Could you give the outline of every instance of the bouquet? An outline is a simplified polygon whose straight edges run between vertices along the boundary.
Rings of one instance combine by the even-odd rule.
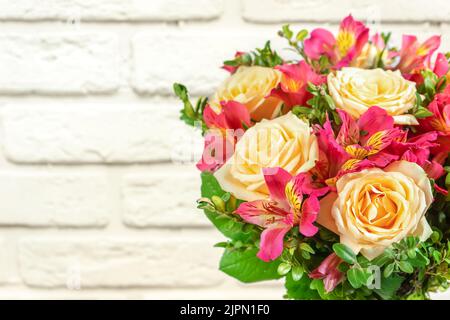
[[[450,159],[450,93],[449,54],[439,53],[440,37],[435,35],[422,43],[413,35],[404,35],[399,50],[392,46],[390,33],[370,34],[369,29],[350,15],[341,22],[337,35],[323,28],[295,32],[286,24],[279,33],[297,55],[293,60],[284,59],[267,43],[263,48],[250,52],[239,52],[222,67],[231,74],[210,98],[200,98],[195,105],[191,103],[186,87],[174,84],[174,91],[184,104],[180,117],[187,124],[201,128],[204,138],[204,152],[197,165],[202,179],[201,198],[197,203],[212,223],[229,240],[215,245],[224,249],[219,270],[245,283],[284,278],[287,299],[430,299],[430,292],[447,290],[450,277]]]

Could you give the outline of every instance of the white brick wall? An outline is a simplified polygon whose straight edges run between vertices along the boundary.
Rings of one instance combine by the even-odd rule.
[[[4,9],[0,14],[0,19],[39,20],[43,19],[54,20],[61,20],[77,18],[89,21],[167,21],[188,20],[207,20],[216,18],[222,14],[224,0],[138,0],[17,0],[13,1],[5,0],[0,0],[0,7]]]
[[[319,24],[334,27],[340,18],[350,12],[375,24],[376,29],[398,32],[393,38],[399,40],[402,32],[419,34],[422,38],[435,33],[444,33],[444,47],[450,50],[450,2],[443,0],[385,1],[235,0],[0,0],[0,244],[0,299],[17,298],[77,298],[184,299],[281,298],[284,290],[279,282],[257,285],[242,285],[217,270],[221,250],[212,247],[223,238],[195,207],[201,181],[192,161],[197,158],[203,146],[198,134],[178,121],[179,103],[170,95],[173,81],[185,82],[195,95],[208,94],[227,74],[219,69],[222,60],[233,56],[235,50],[245,50],[262,45],[265,39],[275,39],[280,22],[291,21],[296,25],[310,28]],[[275,40],[276,47],[283,48],[282,40]]]
[[[0,36],[0,68],[2,72],[0,78],[0,92],[7,94],[35,93],[42,94],[73,94],[96,93],[109,93],[118,89],[118,59],[117,55],[118,49],[117,36],[109,34],[93,33],[74,34],[70,33],[58,34],[17,34],[10,33]]]

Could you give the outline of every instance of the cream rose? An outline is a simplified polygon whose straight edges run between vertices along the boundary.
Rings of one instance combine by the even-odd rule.
[[[375,168],[348,174],[339,179],[337,183],[337,193],[332,193],[321,201],[321,210],[317,221],[325,227],[340,235],[341,242],[349,247],[356,253],[360,252],[367,258],[371,260],[379,255],[392,244],[401,240],[407,236],[412,235],[418,236],[423,242],[431,235],[432,231],[425,217],[426,212],[433,201],[432,187],[424,170],[417,164],[405,161],[399,161],[393,163],[383,170]]]
[[[416,88],[415,83],[404,79],[399,71],[386,71],[382,69],[376,69],[344,68],[340,71],[337,71],[336,74],[330,73],[328,77],[328,85],[330,93],[338,108],[343,110],[350,114],[353,118],[357,119],[372,106],[377,106],[386,110],[388,114],[394,117],[396,124],[409,125],[417,125],[418,121],[414,116],[406,113],[415,106],[416,98]]]
[[[367,43],[363,48],[361,53],[351,64],[352,67],[354,67],[366,69],[370,69],[374,67],[381,53],[380,49],[377,48],[377,46],[371,43]],[[386,65],[388,61],[388,51],[383,51],[381,58],[382,62]]]
[[[225,80],[214,95],[210,99],[209,103],[216,112],[220,112],[220,102],[233,100],[245,105],[249,111],[252,119],[258,121],[264,118],[271,119],[278,115],[281,109],[282,101],[275,97],[267,97],[273,89],[277,87],[281,80],[282,75],[279,71],[271,68],[255,66],[251,67],[240,67],[237,72]]]
[[[240,200],[251,201],[268,198],[269,193],[267,189],[262,171],[263,168],[270,168],[281,167],[293,175],[308,171],[314,167],[317,160],[319,151],[317,140],[308,123],[301,120],[290,112],[285,115],[272,120],[263,120],[247,130],[236,146],[234,155],[214,174],[223,189],[231,193]]]
[[[352,67],[363,68],[371,68],[375,65],[379,51],[376,46],[370,43],[367,43],[363,48],[360,55],[355,60],[351,65]]]

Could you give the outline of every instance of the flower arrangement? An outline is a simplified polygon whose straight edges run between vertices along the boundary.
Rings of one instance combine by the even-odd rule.
[[[336,36],[326,29],[304,30],[294,33],[287,24],[279,33],[298,55],[298,60],[286,61],[268,44],[252,52],[239,52],[222,67],[231,74],[210,98],[200,98],[195,106],[190,102],[187,90],[182,84],[174,84],[174,91],[184,104],[180,117],[188,124],[201,127],[204,138],[204,152],[197,166],[202,172],[201,198],[198,205],[215,226],[229,241],[215,245],[225,249],[220,265],[221,271],[245,283],[285,278],[286,299],[429,299],[429,293],[448,289],[450,254],[450,91],[449,54],[437,53],[441,41],[438,35],[420,43],[415,36],[404,35],[400,50],[390,46],[390,33],[369,35],[369,29],[350,15],[343,20]]]

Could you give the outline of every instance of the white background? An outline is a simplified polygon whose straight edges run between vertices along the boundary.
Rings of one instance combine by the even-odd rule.
[[[297,27],[328,26],[336,31],[338,21],[350,12],[367,22],[376,30],[392,30],[399,46],[402,33],[415,33],[423,40],[433,34],[443,34],[443,48],[450,49],[450,2],[446,0],[318,0],[14,0],[0,0],[0,298],[133,298],[138,299],[249,298],[281,298],[284,290],[279,283],[241,285],[217,270],[221,250],[211,247],[223,239],[195,208],[195,201],[199,196],[199,175],[192,163],[174,165],[170,159],[186,159],[192,150],[200,151],[201,145],[198,135],[177,120],[180,104],[172,97],[171,86],[175,80],[189,86],[194,95],[208,95],[227,74],[218,68],[224,59],[232,57],[235,50],[246,50],[263,45],[265,39],[275,39],[275,46],[281,50],[284,43],[276,38],[276,32],[284,21],[291,21]]]

